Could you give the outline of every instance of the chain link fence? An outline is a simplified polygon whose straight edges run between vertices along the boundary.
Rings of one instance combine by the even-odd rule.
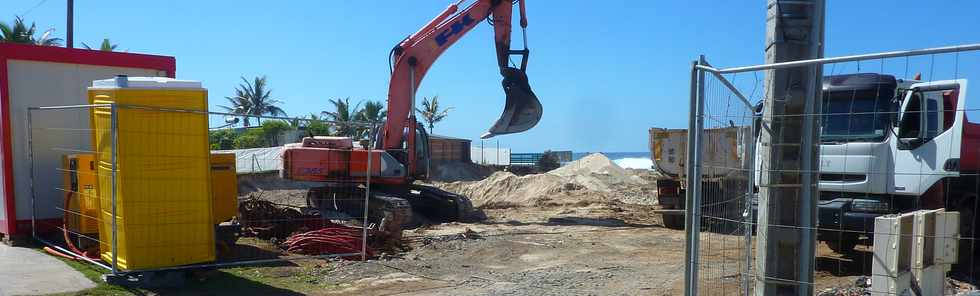
[[[980,184],[980,129],[977,99],[967,93],[970,77],[980,77],[980,45],[958,46],[730,68],[714,68],[703,58],[692,67],[691,117],[687,145],[686,183],[687,247],[685,290],[690,295],[781,295],[774,287],[808,290],[817,295],[884,295],[913,293],[919,295],[958,295],[978,283],[977,209]],[[792,89],[801,85],[771,85],[773,71],[810,66],[822,68],[821,96],[810,114],[785,114],[777,107],[769,114],[763,114],[769,104],[804,100],[792,97],[766,98],[765,87]],[[759,136],[774,132],[773,124],[814,120],[815,141],[775,143],[767,139],[787,138],[787,134]],[[804,179],[814,180],[812,220],[816,226],[806,226],[805,208],[782,208],[774,205],[790,199],[802,201]],[[777,149],[797,157],[788,161],[802,162],[806,144],[819,153],[819,166],[809,170],[793,163],[779,163],[764,152]],[[783,129],[774,131],[805,136],[805,130]],[[760,198],[760,192],[771,188],[768,200]],[[807,257],[810,248],[816,256]],[[814,273],[812,280],[804,275]]]

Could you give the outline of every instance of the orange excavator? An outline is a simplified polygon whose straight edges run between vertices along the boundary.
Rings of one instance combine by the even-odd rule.
[[[526,131],[536,125],[542,116],[542,106],[530,88],[526,74],[528,55],[526,32],[525,0],[477,0],[461,10],[462,1],[454,3],[419,30],[397,44],[390,52],[391,74],[387,103],[388,116],[383,126],[374,131],[375,145],[369,148],[365,142],[346,137],[306,137],[300,143],[286,144],[282,157],[283,164],[282,177],[291,180],[320,182],[323,186],[309,190],[307,201],[310,205],[323,211],[339,212],[359,216],[364,210],[364,190],[370,189],[369,208],[369,219],[387,230],[400,232],[401,226],[421,221],[441,222],[463,220],[473,208],[465,197],[413,182],[428,178],[430,160],[428,135],[416,119],[414,109],[417,89],[428,70],[442,53],[469,32],[484,19],[493,26],[498,66],[503,79],[502,84],[506,98],[503,114],[481,138]],[[523,49],[511,49],[511,25],[515,3],[519,6],[521,28],[523,35]],[[520,55],[520,65],[511,62],[512,55]]]

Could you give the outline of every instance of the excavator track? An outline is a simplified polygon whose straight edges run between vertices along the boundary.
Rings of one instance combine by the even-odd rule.
[[[412,185],[406,189],[396,190],[389,188],[372,188],[371,195],[368,201],[368,224],[375,224],[377,229],[399,237],[403,228],[432,223],[441,223],[457,221],[467,221],[479,219],[469,199],[464,196],[442,190],[434,187],[422,185]],[[363,215],[364,205],[364,188],[351,188],[347,186],[324,186],[310,189],[307,195],[307,203],[327,217],[359,217]]]
[[[372,191],[368,203],[368,221],[364,224],[375,225],[375,229],[381,231],[396,240],[401,238],[401,230],[413,220],[411,204],[405,199],[382,191]],[[307,194],[307,201],[308,205],[320,211],[321,215],[329,217],[360,217],[364,215],[364,188],[350,188],[350,186],[325,186],[310,189]]]
[[[412,205],[413,211],[423,216],[429,221],[439,223],[458,221],[465,222],[474,219],[473,214],[473,207],[471,201],[464,196],[442,190],[438,188],[424,185],[410,185],[410,191],[412,192],[411,196],[408,200]]]

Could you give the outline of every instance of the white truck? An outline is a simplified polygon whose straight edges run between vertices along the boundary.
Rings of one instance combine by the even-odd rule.
[[[967,79],[925,82],[896,80],[892,75],[862,73],[824,77],[823,87],[822,116],[820,122],[820,156],[818,238],[837,252],[848,252],[860,243],[870,243],[874,225],[874,218],[882,215],[924,209],[944,208],[961,213],[961,237],[972,239],[977,225],[978,193],[980,186],[980,125],[968,121],[966,113]],[[664,186],[660,191],[660,202],[664,209],[684,209],[683,169],[680,165],[686,157],[686,130],[651,129],[651,147],[655,168],[668,177],[657,183]],[[682,229],[683,212],[664,211],[665,226]],[[961,240],[960,256],[975,258],[971,239]],[[708,129],[707,143],[719,143]],[[709,160],[718,157],[707,153],[705,157]],[[675,151],[667,155],[662,151]]]
[[[980,190],[980,125],[969,121],[966,114],[967,79],[925,82],[896,80],[893,76],[876,74],[854,74],[827,77],[824,84],[823,116],[821,126],[819,227],[818,238],[837,252],[848,252],[857,244],[870,242],[875,217],[886,214],[909,212],[914,210],[943,208],[960,213],[960,235],[965,238],[973,238],[977,223],[977,195]],[[974,257],[973,239],[963,239],[960,248],[961,259]]]

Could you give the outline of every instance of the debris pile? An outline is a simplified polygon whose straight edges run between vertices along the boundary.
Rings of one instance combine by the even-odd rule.
[[[363,228],[351,227],[333,223],[317,214],[304,214],[295,208],[288,206],[279,205],[254,195],[250,196],[239,203],[239,222],[242,226],[242,235],[255,237],[270,241],[289,253],[311,255],[360,253],[363,245]],[[373,249],[368,246],[367,251],[368,257],[373,256]],[[345,259],[360,259],[359,255],[354,257]]]
[[[866,276],[859,277],[850,285],[839,287],[832,287],[823,289],[817,292],[817,296],[862,296],[870,294],[871,278]]]
[[[855,280],[854,284],[840,287],[831,287],[820,290],[817,294],[819,296],[862,296],[871,294],[871,278],[867,276],[860,276]],[[980,295],[980,293],[975,286],[968,283],[959,281],[951,278],[946,278],[943,296],[944,295],[969,296],[976,295]]]
[[[298,210],[288,207],[280,207],[270,201],[251,195],[239,203],[239,211],[238,222],[242,225],[243,235],[257,237],[263,239],[280,238],[284,238],[292,233],[300,226],[294,222],[303,220],[303,215]]]
[[[442,189],[469,197],[475,206],[483,208],[502,208],[540,205],[544,203],[578,203],[583,201],[569,198],[565,200],[553,200],[552,197],[560,197],[564,192],[589,199],[585,202],[595,202],[610,201],[622,188],[643,183],[643,179],[620,167],[603,155],[595,153],[546,173],[518,176],[509,172],[497,172],[480,181],[472,182],[455,182],[441,185]]]

